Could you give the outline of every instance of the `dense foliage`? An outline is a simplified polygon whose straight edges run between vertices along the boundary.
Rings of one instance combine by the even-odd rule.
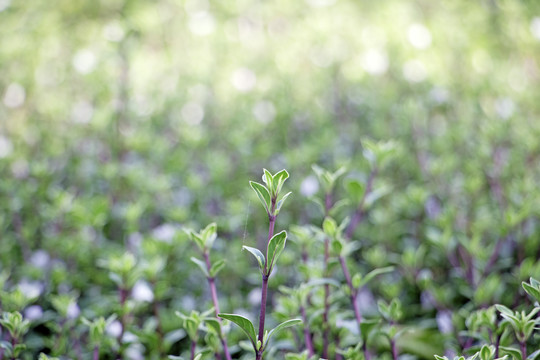
[[[24,1],[0,0],[0,297],[0,358],[125,359],[203,358],[274,359],[434,359],[434,355],[452,357],[533,359],[539,356],[540,238],[540,2],[527,0],[381,1],[327,0],[284,1],[136,0]],[[271,340],[263,332],[278,327]],[[266,282],[267,302],[260,300]],[[291,190],[286,202],[277,203]]]

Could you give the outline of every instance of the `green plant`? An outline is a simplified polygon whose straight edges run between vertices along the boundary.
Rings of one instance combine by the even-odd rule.
[[[231,356],[229,350],[225,337],[221,328],[221,318],[218,317],[220,310],[215,280],[218,273],[222,270],[225,265],[225,260],[221,259],[213,263],[210,261],[210,251],[217,236],[217,225],[212,223],[198,233],[191,231],[187,231],[190,238],[197,246],[202,254],[204,261],[194,257],[190,258],[201,270],[207,279],[214,309],[218,322],[216,332],[219,337],[224,354],[227,360],[231,360]]]
[[[279,198],[283,185],[289,176],[287,170],[282,170],[273,175],[265,169],[262,178],[265,185],[256,182],[250,181],[250,185],[257,195],[266,211],[269,221],[268,236],[266,250],[266,256],[258,249],[251,247],[244,246],[243,248],[251,253],[257,261],[262,278],[261,300],[259,322],[258,334],[255,333],[255,329],[250,320],[242,316],[234,314],[220,314],[217,316],[231,321],[238,325],[246,334],[250,341],[256,356],[256,360],[262,360],[264,352],[272,335],[285,328],[303,322],[299,319],[294,319],[283,322],[268,332],[265,329],[268,283],[269,278],[286,244],[287,235],[286,231],[282,231],[274,235],[274,230],[276,219],[286,199],[291,193],[289,192]]]
[[[16,312],[3,312],[0,322],[3,328],[7,330],[10,336],[10,341],[1,341],[0,346],[5,352],[4,354],[12,359],[16,359],[20,356],[21,352],[26,349],[26,345],[22,341],[24,336],[28,331],[31,325],[30,321],[23,319],[23,317],[20,313],[15,311]]]

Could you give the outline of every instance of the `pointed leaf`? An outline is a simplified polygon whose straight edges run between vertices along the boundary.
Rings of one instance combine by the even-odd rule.
[[[380,320],[378,319],[371,319],[369,320],[363,320],[360,326],[361,335],[364,342],[366,342],[369,335],[374,328],[379,324]]]
[[[261,251],[255,248],[247,246],[243,246],[242,248],[250,252],[256,259],[260,268],[261,272],[263,272],[265,263],[265,258]]]
[[[191,261],[195,263],[202,271],[205,275],[205,276],[209,277],[210,276],[207,269],[206,265],[203,261],[198,259],[194,257],[190,257]]]
[[[517,349],[509,347],[500,346],[500,348],[499,348],[502,352],[503,353],[511,356],[515,359],[521,359],[521,352]]]
[[[221,313],[217,315],[222,318],[230,321],[234,323],[240,327],[248,336],[251,342],[254,347],[257,345],[255,341],[257,338],[253,324],[250,320],[242,316],[234,314],[229,314]]]
[[[204,245],[207,249],[211,248],[214,242],[217,237],[217,224],[215,223],[210,223],[206,228],[202,230],[201,234],[204,241]]]
[[[266,347],[268,342],[272,336],[273,335],[278,332],[288,327],[289,327],[302,323],[302,319],[292,319],[287,321],[286,321],[278,325],[269,332],[266,341],[264,345]]]
[[[271,199],[270,194],[267,188],[261,184],[260,184],[256,182],[250,181],[250,185],[257,195],[267,212],[271,211],[269,210],[271,206]]]
[[[269,275],[274,265],[285,247],[287,236],[286,230],[281,232],[273,236],[270,240],[268,244],[267,254],[268,258],[268,273]]]
[[[212,264],[210,271],[210,275],[211,277],[215,277],[224,267],[226,263],[225,260],[218,260]]]
[[[498,311],[502,313],[500,314],[505,314],[510,316],[514,316],[514,312],[505,306],[504,305],[496,304],[495,306]]]
[[[284,169],[276,173],[273,177],[273,185],[275,188],[275,195],[279,194],[285,181],[289,178],[289,173]]]
[[[292,192],[289,192],[283,196],[277,203],[276,205],[275,214],[273,215],[277,215],[279,212],[284,202]]]
[[[329,217],[326,217],[323,222],[323,229],[324,233],[330,237],[335,237],[337,230],[337,224],[335,220]]]
[[[392,265],[388,267],[378,268],[373,270],[367,274],[366,275],[359,283],[359,287],[363,286],[373,279],[374,278],[379,275],[391,272],[395,269]]]
[[[269,171],[265,169],[263,169],[263,174],[262,179],[263,181],[266,185],[269,190],[272,191],[273,187],[273,177]]]
[[[208,318],[204,320],[206,325],[213,330],[216,334],[221,335],[221,325],[218,319],[212,318]]]

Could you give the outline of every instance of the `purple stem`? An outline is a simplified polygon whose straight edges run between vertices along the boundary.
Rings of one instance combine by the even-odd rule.
[[[326,359],[328,358],[329,334],[329,325],[328,321],[329,307],[329,295],[330,293],[329,284],[324,284],[324,303],[323,322],[322,326],[323,330],[323,348],[322,357]],[[325,237],[324,248],[324,271],[325,277],[328,276],[329,248],[329,239]]]
[[[93,360],[99,360],[99,345],[95,345],[93,351]]]
[[[371,355],[367,348],[367,344],[365,341],[362,346],[364,354],[364,356],[366,360],[371,360]]]
[[[359,328],[360,330],[360,325],[362,321],[362,317],[359,310],[357,302],[357,297],[358,293],[357,291],[353,286],[350,274],[344,257],[343,256],[339,256],[339,260],[348,286],[350,291],[350,297],[353,308],[355,315]]]
[[[329,284],[324,284],[324,307],[322,328],[323,330],[323,345],[322,358],[328,359],[329,336],[329,332],[330,328],[328,321],[329,307],[329,299],[330,291]],[[329,239],[327,236],[324,241],[324,268],[323,272],[325,277],[329,276],[328,272],[329,252]],[[330,192],[325,195],[325,218],[329,213],[332,206],[332,195]]]
[[[221,319],[218,315],[220,312],[220,310],[215,282],[215,277],[207,277],[208,282],[210,289],[211,295],[216,317],[221,324]],[[223,349],[225,356],[227,360],[231,360],[232,359],[229,351],[227,343],[222,333],[219,334],[219,336]],[[203,254],[206,265],[208,272],[210,272],[211,264],[208,252],[206,250]]]
[[[305,309],[304,306],[301,306],[300,309],[301,314],[304,325],[304,336],[305,342],[308,352],[308,357],[312,357],[314,354],[314,349],[308,325],[307,326],[308,322]]]
[[[262,343],[264,336],[264,328],[266,312],[267,293],[269,273],[268,272],[268,244],[273,236],[276,218],[276,216],[274,215],[276,203],[276,199],[277,198],[273,197],[270,212],[268,215],[269,219],[269,227],[267,243],[266,260],[264,268],[264,272],[262,276],[261,305],[259,320],[259,325],[258,338]],[[261,349],[256,349],[256,360],[262,360],[263,348],[262,346]],[[263,346],[266,344],[262,344]]]
[[[397,360],[398,358],[398,354],[396,342],[394,338],[392,338],[390,342],[391,344],[391,348],[393,360]]]
[[[191,352],[190,359],[193,360],[194,360],[195,356],[196,344],[196,342],[192,340],[191,343]]]
[[[119,349],[117,355],[117,360],[123,360],[122,340],[125,330],[126,322],[125,305],[128,295],[129,291],[122,287],[119,290],[120,301],[121,311],[120,324],[121,322],[121,329],[120,333],[117,338],[118,343],[119,345]]]
[[[527,349],[526,342],[524,341],[519,343],[521,344],[520,345],[522,357],[523,360],[527,359]]]

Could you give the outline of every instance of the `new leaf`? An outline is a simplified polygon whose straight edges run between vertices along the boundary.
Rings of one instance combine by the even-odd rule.
[[[242,316],[234,314],[229,314],[221,313],[217,315],[222,318],[230,321],[234,323],[240,327],[248,336],[254,348],[256,348],[256,342],[257,336],[255,332],[254,326],[250,320]]]

